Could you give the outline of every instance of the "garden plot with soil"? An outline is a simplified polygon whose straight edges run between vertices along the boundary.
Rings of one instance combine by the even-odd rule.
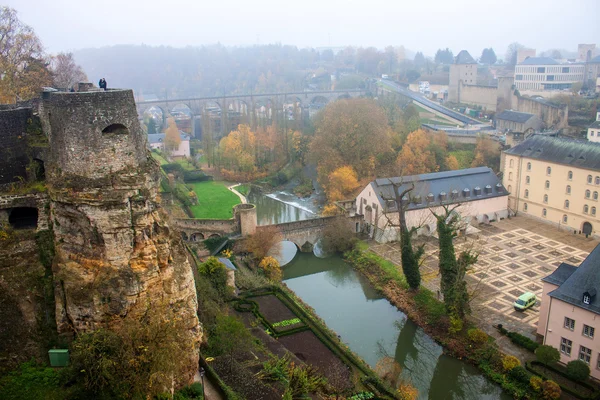
[[[281,346],[290,353],[295,361],[304,363],[314,367],[333,384],[337,386],[341,385],[351,389],[353,382],[361,382],[354,388],[354,392],[369,393],[375,389],[369,384],[364,386],[364,378],[368,381],[374,378],[371,372],[366,371],[366,367],[356,360],[354,355],[350,354],[335,341],[335,335],[323,332],[316,322],[285,293],[275,290],[266,289],[252,292],[241,293],[239,299],[233,303],[233,308],[242,318],[249,327],[256,326],[257,322],[263,325],[265,332],[269,335],[256,335],[270,350],[274,350],[273,345]],[[388,398],[386,393],[380,398]]]

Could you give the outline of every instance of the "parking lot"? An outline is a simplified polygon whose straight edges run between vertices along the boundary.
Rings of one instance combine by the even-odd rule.
[[[478,325],[489,333],[495,332],[492,326],[501,323],[509,330],[516,331],[534,338],[537,325],[543,284],[540,280],[551,273],[563,262],[578,266],[581,262],[599,242],[597,240],[574,234],[527,216],[519,216],[485,225],[481,225],[479,233],[456,239],[455,246],[457,255],[463,249],[470,248],[479,253],[478,261],[468,273],[467,278],[472,298],[473,317],[478,321]],[[436,293],[439,288],[440,277],[438,271],[438,245],[436,237],[420,238],[415,244],[425,244],[425,259],[422,268],[423,284]],[[399,243],[377,244],[373,242],[370,249],[400,266]],[[514,311],[513,304],[518,296],[525,292],[531,292],[536,294],[538,301],[535,306],[523,312]]]

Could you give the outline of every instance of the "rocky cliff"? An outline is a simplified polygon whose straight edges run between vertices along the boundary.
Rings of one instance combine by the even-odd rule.
[[[192,270],[180,237],[171,231],[166,215],[161,208],[158,194],[159,180],[159,167],[152,159],[146,147],[146,137],[139,124],[131,90],[81,93],[45,93],[40,111],[43,126],[49,137],[50,148],[46,171],[56,254],[52,268],[54,273],[57,328],[59,333],[68,334],[98,329],[102,327],[113,329],[143,314],[151,305],[167,302],[186,322],[190,337],[195,345],[190,355],[187,380],[191,379],[198,367],[198,346],[202,338],[202,332],[196,315],[197,303]]]

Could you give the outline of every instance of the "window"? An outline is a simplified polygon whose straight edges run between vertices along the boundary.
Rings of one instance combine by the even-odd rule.
[[[562,67],[562,73],[569,73],[569,67]]]
[[[583,210],[583,211],[586,215],[589,211],[589,209],[588,205],[584,205]]]
[[[514,166],[514,161],[512,158],[509,163],[509,166],[512,167]]]
[[[550,182],[547,180],[545,183],[545,188],[548,189],[550,188]]]
[[[590,198],[590,194],[591,194],[590,190],[586,190],[585,193],[585,198],[588,199]]]
[[[527,188],[524,193],[524,197],[527,198],[529,197],[529,191]]]
[[[561,342],[560,351],[564,354],[568,355],[569,356],[571,355],[572,341],[565,338],[561,338]]]
[[[572,171],[568,171],[568,180],[572,180],[573,178],[573,173]]]
[[[523,75],[521,74],[517,74],[516,76],[516,80],[523,80]]]
[[[545,73],[546,68],[544,67],[537,67],[537,73]]]
[[[568,185],[566,187],[566,194],[569,194],[570,196],[571,192],[571,187],[572,186]]]
[[[583,361],[587,364],[590,364],[591,356],[591,349],[588,348],[584,346],[580,346],[579,356],[579,360]]]
[[[583,329],[583,336],[589,337],[590,338],[594,338],[595,328],[584,324]]]
[[[509,172],[509,176],[508,180],[511,181],[512,181],[513,173],[511,172]]]
[[[565,214],[562,219],[563,223],[567,223],[568,221],[568,216]]]
[[[545,194],[543,198],[543,202],[546,203],[548,203],[548,195]]]
[[[596,176],[595,179],[595,183],[596,185],[600,185],[600,176]]]
[[[547,75],[546,78],[547,81],[554,81],[554,75]]]
[[[574,320],[568,317],[565,317],[564,322],[564,327],[571,330],[574,330],[575,322]]]
[[[598,353],[598,359],[596,368],[599,369],[600,369],[600,353]]]
[[[547,210],[544,208],[542,211],[542,216],[545,218],[547,215]]]
[[[583,302],[586,304],[590,304],[590,296],[586,294],[584,294],[583,298]]]
[[[598,200],[598,193],[599,192],[595,191],[593,193],[592,199],[594,200]]]
[[[551,167],[547,167],[546,172],[547,175],[551,175]]]
[[[523,210],[526,212],[528,208],[528,207],[527,203],[524,203]]]
[[[594,216],[596,215],[596,207],[592,206],[594,207],[591,207],[591,215]]]
[[[530,177],[528,176],[526,176],[526,184],[530,184]]]
[[[587,178],[587,182],[588,184],[592,184],[592,175],[588,175]]]
[[[527,171],[531,171],[531,164],[529,161],[527,164]]]
[[[570,204],[569,200],[565,200],[564,204],[564,208],[567,209],[569,209]]]
[[[508,193],[512,193],[512,186],[510,185],[508,185],[508,189],[507,187],[508,191]]]

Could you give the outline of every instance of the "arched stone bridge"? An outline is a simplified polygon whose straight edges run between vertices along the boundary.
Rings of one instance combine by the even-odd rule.
[[[313,247],[321,237],[324,229],[336,217],[332,216],[278,224],[272,225],[256,226],[255,231],[259,231],[263,229],[267,229],[273,226],[277,227],[281,234],[283,240],[287,240],[293,242],[302,251],[312,251]],[[226,236],[232,236],[240,234],[244,229],[240,224],[233,219],[226,220],[177,219],[175,222],[176,228],[182,232],[183,239],[187,241],[201,241],[210,237]],[[360,233],[362,220],[360,216],[348,217],[355,231]]]
[[[189,108],[193,118],[201,115],[208,105],[216,105],[220,110],[224,109],[229,110],[231,105],[234,110],[243,114],[248,112],[256,102],[263,102],[271,105],[276,104],[280,105],[291,102],[295,103],[299,103],[303,106],[307,106],[311,104],[326,104],[331,101],[344,98],[358,97],[367,93],[362,89],[351,89],[353,90],[313,91],[307,91],[255,94],[186,98],[146,101],[142,101],[136,102],[137,111],[139,115],[143,115],[145,111],[152,107],[156,107],[162,110],[164,115],[168,114],[176,105],[184,105]]]

